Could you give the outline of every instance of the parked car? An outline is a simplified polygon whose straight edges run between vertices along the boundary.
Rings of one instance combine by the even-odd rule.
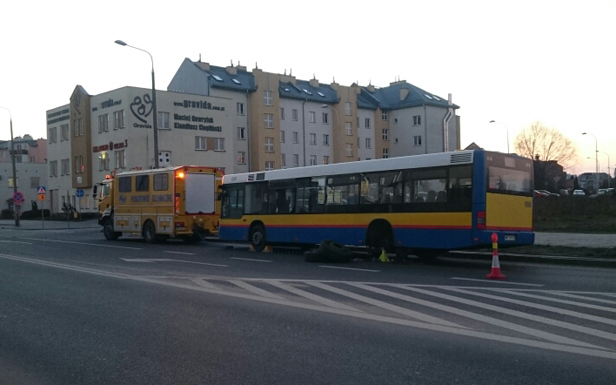
[[[572,195],[575,196],[584,196],[586,195],[584,191],[585,190],[574,190]]]
[[[607,193],[607,189],[599,189],[597,193],[597,195],[603,195]]]

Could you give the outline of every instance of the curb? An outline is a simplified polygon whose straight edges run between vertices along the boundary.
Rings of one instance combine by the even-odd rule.
[[[520,262],[527,262],[551,264],[558,264],[584,266],[605,267],[616,268],[616,259],[598,258],[589,258],[573,257],[553,255],[539,255],[525,254],[503,253],[499,253],[499,257],[501,261]],[[462,258],[468,259],[472,259],[477,257],[492,256],[492,252],[451,251],[450,253]]]

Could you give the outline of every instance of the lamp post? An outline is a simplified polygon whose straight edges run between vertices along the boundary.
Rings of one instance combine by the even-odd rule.
[[[603,151],[599,151],[602,153],[606,155],[608,160],[607,168],[608,172],[607,171],[608,177],[608,188],[611,187],[611,183],[610,168],[610,158],[608,153]]]
[[[498,123],[501,123],[504,127],[505,125],[507,137],[507,153],[510,153],[509,146],[509,139],[508,128],[504,123],[500,122]],[[496,123],[496,121],[494,120],[492,120],[488,123]]]
[[[337,124],[339,130],[340,128],[340,123],[339,114],[336,109],[333,106],[331,107],[332,111],[336,114],[337,120]],[[340,154],[340,140],[337,140],[337,153]],[[326,109],[330,107],[329,105],[325,104],[324,103],[321,107],[321,108]],[[333,136],[332,134],[332,141],[334,140],[334,136],[335,134],[340,135],[340,133],[336,133],[333,129],[332,132],[334,135]],[[334,159],[332,159],[332,163],[334,163]]]
[[[10,154],[12,161],[13,186],[14,196],[17,192],[17,184],[16,169],[15,158],[14,143],[13,132],[12,119],[12,115],[9,109],[5,107],[0,106],[0,108],[4,109],[9,112],[10,122],[10,129],[11,145]],[[18,227],[20,226],[19,220],[19,216],[17,206],[14,201],[15,226]]]
[[[599,192],[598,191],[599,186],[598,175],[599,171],[598,164],[598,142],[596,137],[592,134],[585,132],[581,134],[584,135],[588,135],[592,136],[595,140],[595,146],[596,144],[595,153],[596,170],[595,187],[595,193]]]
[[[153,58],[151,54],[147,51],[143,49],[129,45],[121,40],[116,40],[115,43],[123,46],[127,46],[146,53],[150,56],[152,64],[152,93],[153,115],[153,125],[154,147],[154,151],[155,155],[154,160],[154,167],[155,169],[159,168],[158,138],[157,115],[156,91],[155,88],[155,76]]]

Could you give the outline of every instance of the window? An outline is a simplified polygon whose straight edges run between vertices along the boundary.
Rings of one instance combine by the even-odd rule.
[[[9,188],[13,188],[15,184],[13,183],[14,179],[11,177],[9,177],[8,180],[8,186]],[[57,176],[57,161],[54,161],[56,166],[56,175],[53,176]],[[19,186],[19,178],[17,178],[17,186]]]
[[[316,155],[310,155],[310,165],[316,165],[317,163],[317,159]]]
[[[351,123],[350,122],[346,122],[345,124],[346,134],[347,136],[351,136],[353,135]]]
[[[369,148],[367,149],[371,148],[371,138],[366,138],[365,141],[365,148]]]
[[[362,147],[360,146],[360,142],[361,138],[359,137],[357,137],[357,146],[358,148]]]
[[[57,141],[57,127],[51,127],[49,130],[49,143],[56,143]]]
[[[299,154],[293,154],[293,165],[294,167],[298,167],[299,165]]]
[[[299,136],[297,131],[294,131],[293,134],[293,142],[294,144],[298,144],[299,142]]]
[[[365,128],[370,128],[370,118],[365,118]]]
[[[422,143],[421,136],[415,136],[413,137],[414,145],[415,146],[421,146]]]
[[[246,138],[246,131],[245,127],[238,127],[237,130],[237,136],[238,140],[245,140]]]
[[[61,175],[70,175],[70,165],[68,157],[67,159],[62,159],[61,162]]]
[[[323,134],[323,146],[329,146],[329,135],[327,134]]]
[[[100,133],[104,132],[108,132],[109,127],[108,125],[109,121],[108,114],[103,114],[98,117],[99,122],[99,126],[98,131]]]
[[[40,182],[40,177],[31,177],[31,183],[30,187],[33,188],[37,188],[39,186]]]
[[[351,114],[351,104],[350,102],[346,102],[345,105],[345,115],[350,116]]]
[[[316,134],[312,133],[310,133],[310,145],[316,145]]]
[[[292,120],[294,121],[298,121],[298,110],[296,109],[292,109]]]
[[[382,120],[385,121],[388,119],[388,116],[386,111],[382,111]]]
[[[114,130],[120,129],[124,128],[124,120],[125,116],[124,114],[124,110],[119,110],[121,111],[115,111],[114,114]]]
[[[264,104],[267,105],[272,105],[272,91],[264,91],[263,94],[264,100]]]
[[[265,161],[265,171],[275,170],[274,169],[274,161]]]
[[[75,137],[84,135],[83,134],[83,122],[82,118],[80,118],[74,120],[74,135]]]
[[[281,107],[280,110],[280,120],[284,120],[285,119],[284,116],[285,116],[284,112],[284,108]]]
[[[207,151],[207,137],[201,137],[197,136],[196,138],[195,136],[195,150],[198,150]]]
[[[328,113],[322,113],[322,120],[323,124],[328,125],[329,123],[328,117]]]
[[[329,156],[323,156],[323,163],[324,165],[329,164]]]
[[[214,138],[214,151],[220,151],[218,152],[225,151],[224,140],[226,139],[222,138]]]
[[[396,117],[394,120],[394,124],[397,124],[398,123],[398,119]]]
[[[69,140],[69,125],[67,124],[63,124],[65,125],[61,125],[61,139],[62,141],[66,141]]]
[[[281,143],[285,143],[285,131],[281,130],[280,133],[280,141]]]
[[[75,156],[74,159],[75,173],[80,173],[81,165],[80,166],[81,157],[79,156]],[[99,169],[102,170],[103,170],[103,155],[102,155],[99,157],[100,161],[100,165]]]
[[[244,104],[242,103],[238,103],[236,104],[237,110],[237,115],[244,115]]]
[[[413,116],[413,124],[414,126],[422,124],[421,123],[421,117],[420,115],[417,115]]]
[[[157,127],[160,129],[170,129],[169,122],[169,112],[158,112]]]
[[[385,158],[389,158],[389,149],[385,148],[383,150],[383,156],[381,157]]]
[[[348,157],[352,157],[353,155],[353,151],[352,144],[348,143],[346,145],[346,156]]]
[[[137,175],[135,178],[136,183],[136,187],[135,191],[139,192],[140,191],[149,191],[149,175]]]
[[[118,186],[119,192],[131,192],[131,177],[122,177],[118,178]]]
[[[110,159],[107,153],[103,153],[99,159],[100,159],[99,170],[109,170],[110,166]],[[76,159],[76,167],[80,167],[82,171],[75,171],[78,172],[83,172],[83,157],[78,157],[81,158],[77,161]]]
[[[169,189],[168,176],[170,176],[166,173],[161,173],[157,174],[153,174],[153,181],[154,185],[153,187],[154,191],[165,191]]]
[[[383,129],[382,132],[382,138],[384,141],[388,141],[389,139],[389,130],[387,129]]]
[[[316,123],[316,112],[314,111],[309,111],[309,123]]]
[[[265,128],[272,128],[274,127],[273,122],[273,114],[266,113],[265,112],[264,117]]]
[[[282,168],[286,167],[286,154],[282,153],[284,154],[281,154],[281,166]]]
[[[118,150],[120,151],[115,151],[115,167],[116,169],[121,168],[126,168],[126,163],[125,150]]]
[[[238,164],[242,165],[245,164],[246,164],[246,153],[241,151],[239,152],[238,153]]]
[[[265,140],[265,152],[272,153],[274,152],[274,139],[270,137],[266,137]]]

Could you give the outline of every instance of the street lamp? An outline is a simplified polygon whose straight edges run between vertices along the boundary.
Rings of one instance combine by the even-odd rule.
[[[13,132],[12,119],[12,115],[9,109],[5,107],[0,106],[0,108],[4,109],[9,112],[10,122],[10,126],[11,148],[10,150],[12,162],[13,184],[14,196],[17,192],[17,184],[16,169],[15,158],[14,143]],[[20,226],[19,220],[19,216],[17,206],[15,202],[14,203],[15,226],[18,227]]]
[[[498,122],[505,126],[507,135],[507,153],[510,153],[509,148],[509,139],[508,128],[504,123],[500,122]],[[488,123],[496,123],[496,121],[494,120],[492,120]]]
[[[592,136],[595,140],[596,147],[595,152],[596,172],[595,193],[597,192],[599,187],[598,174],[599,170],[598,165],[598,145],[597,138],[592,134],[585,132],[581,134],[584,135],[588,135]]]
[[[154,160],[154,167],[155,169],[159,168],[158,138],[157,115],[156,91],[155,88],[155,76],[153,58],[151,54],[147,51],[143,49],[129,45],[121,40],[116,40],[115,43],[122,46],[127,46],[146,53],[150,56],[152,64],[152,93],[153,115],[153,123],[154,145],[154,151],[155,155]]]
[[[338,130],[340,130],[340,123],[339,114],[336,109],[332,106],[331,108],[334,113],[336,114],[337,118],[337,122]],[[340,144],[341,140],[337,139],[336,140],[337,148],[337,152],[340,156]],[[340,134],[341,133],[334,131],[336,130],[332,130],[333,135],[332,136],[332,140],[333,142],[335,135],[339,136]],[[322,104],[321,108],[326,109],[330,107],[330,106],[326,104]],[[334,163],[334,159],[332,159],[332,163]]]

